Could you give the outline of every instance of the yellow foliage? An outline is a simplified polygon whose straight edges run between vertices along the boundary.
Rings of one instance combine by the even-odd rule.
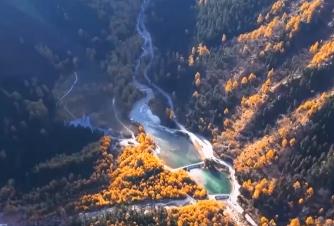
[[[272,5],[271,9],[264,19],[262,14],[259,15],[257,20],[258,24],[262,24],[265,20],[269,20],[271,16],[281,14],[281,16],[276,16],[270,21],[266,24],[264,24],[259,27],[251,32],[239,35],[238,40],[240,42],[257,40],[261,38],[265,38],[270,40],[276,34],[279,35],[278,31],[285,29],[288,33],[289,38],[292,38],[300,29],[302,23],[311,23],[315,14],[324,4],[324,0],[320,0],[302,1],[298,9],[288,14],[281,11],[285,6],[286,1],[282,0],[278,0]],[[270,43],[266,43],[265,50],[261,55],[265,55],[265,52],[271,51],[283,53],[284,51],[284,42],[279,40],[276,44],[268,42]]]
[[[229,109],[227,108],[224,109],[224,113],[226,116],[229,112]]]
[[[323,6],[324,3],[323,0],[313,0],[309,2],[307,1],[303,1],[299,9],[299,11],[298,15],[295,15],[290,18],[286,25],[286,30],[291,32],[290,33],[290,37],[292,37],[300,28],[300,26],[302,22],[306,23],[310,23],[312,20],[314,15],[319,8]]]
[[[282,127],[283,128],[279,128],[278,131],[279,134],[281,138],[285,138],[287,136],[288,132],[288,130],[286,128]]]
[[[253,81],[257,78],[255,74],[253,73],[251,73],[248,77],[249,82],[250,81]]]
[[[216,226],[230,225],[232,224],[229,216],[224,213],[225,206],[220,202],[209,200],[203,200],[193,204],[181,207],[171,209],[169,214],[177,221],[177,225],[218,225]]]
[[[315,223],[315,222],[312,216],[308,216],[305,221],[306,225],[314,225]]]
[[[265,217],[263,215],[260,219],[260,224],[262,225],[270,223],[269,222],[269,220]]]
[[[117,168],[109,174],[109,179],[110,183],[107,188],[95,194],[86,195],[82,196],[80,205],[84,207],[102,207],[117,204],[124,204],[147,200],[173,199],[184,198],[188,195],[200,199],[205,198],[207,194],[205,190],[190,179],[189,175],[184,171],[171,172],[164,169],[163,165],[159,159],[155,156],[153,152],[155,145],[152,139],[144,133],[142,133],[137,136],[138,145],[125,147],[122,152],[118,157],[117,162]]]
[[[334,224],[334,220],[332,219],[326,219],[325,221],[325,225],[323,226],[333,226]]]
[[[319,48],[319,42],[318,41],[312,45],[309,49],[309,52],[313,54],[316,54]]]
[[[232,92],[233,88],[233,83],[231,79],[229,79],[226,83],[224,87],[225,91],[227,94]]]
[[[226,83],[224,87],[226,93],[228,94],[232,92],[233,90],[237,88],[239,84],[238,83],[236,80],[229,79]]]
[[[243,182],[242,187],[251,193],[253,199],[257,199],[263,194],[268,196],[272,194],[276,186],[276,179],[273,179],[269,180],[265,178],[264,178],[259,181],[252,182],[250,179],[246,181]]]
[[[252,182],[249,178],[248,180],[244,181],[242,185],[242,187],[252,193],[254,191],[254,187]]]
[[[273,220],[275,219],[272,219],[269,221],[269,225],[272,226],[276,226],[277,225],[275,221]]]
[[[225,119],[223,125],[224,123],[224,127],[230,127],[232,124],[231,120],[227,119]]]
[[[247,77],[243,77],[241,81],[242,86],[243,85],[246,85],[248,82],[248,78]]]
[[[235,80],[233,83],[233,89],[235,89],[239,86],[238,81]]]
[[[301,188],[301,185],[299,181],[296,181],[293,185],[294,189],[297,190]]]
[[[302,124],[304,124],[309,121],[310,117],[314,115],[317,112],[326,104],[328,99],[332,96],[332,93],[330,92],[326,92],[319,95],[312,99],[306,101],[298,107],[295,113],[297,120]]]
[[[294,146],[296,144],[296,140],[297,139],[293,138],[292,139],[291,138],[289,142],[290,146]]]
[[[311,60],[308,65],[308,67],[313,68],[317,68],[323,66],[321,65],[325,65],[330,62],[334,55],[334,38],[332,38],[332,39],[326,42],[319,48],[317,43],[312,46],[311,45],[310,52],[312,52],[314,54],[312,59]]]
[[[314,193],[314,191],[312,187],[309,187],[306,191],[306,197],[307,199],[312,197]]]
[[[188,64],[189,66],[193,66],[195,62],[194,60],[194,56],[191,54],[188,58]]]
[[[104,151],[107,151],[109,148],[111,144],[112,139],[111,138],[110,136],[103,136],[100,142],[100,149]]]
[[[287,226],[300,226],[300,222],[298,218],[293,218],[292,220],[291,218],[289,225]]]
[[[210,54],[210,52],[207,47],[207,46],[202,44],[201,42],[197,48],[197,52],[199,55],[200,56],[204,56]]]
[[[288,141],[285,137],[282,141],[281,147],[282,146],[283,148],[287,147],[288,143]]]
[[[270,134],[263,137],[252,143],[245,146],[235,160],[234,163],[235,168],[238,172],[261,168],[271,163],[279,153],[275,152],[274,156],[267,151],[274,150],[275,146],[280,143],[283,148],[287,147],[288,145],[292,146],[296,144],[297,142],[295,138],[288,140],[286,137],[301,126],[304,126],[309,121],[311,116],[317,112],[326,104],[329,97],[333,96],[333,93],[329,91],[313,98],[300,105],[290,116],[283,119],[278,123],[277,131],[274,131]],[[270,92],[270,78],[263,85],[258,93],[248,98],[243,98],[241,102],[242,110],[241,118],[230,124],[227,130],[223,132],[224,138],[233,139],[239,131],[241,131],[247,120],[251,119],[257,107],[262,105],[264,103],[266,96],[266,92]]]
[[[252,41],[263,37],[264,38],[268,38],[272,37],[274,31],[278,26],[280,23],[279,17],[275,17],[271,22],[266,25],[262,25],[257,29],[253,31],[248,33],[242,34],[238,37],[238,41],[240,42],[247,41]]]
[[[266,153],[266,157],[267,161],[272,161],[270,160],[274,159],[275,155],[276,155],[276,151],[272,149],[271,149]]]
[[[270,92],[270,88],[272,84],[272,82],[270,78],[268,78],[262,85],[260,91],[260,95],[264,96],[266,95]]]
[[[276,14],[282,10],[285,5],[285,4],[284,0],[279,0],[277,1],[273,4],[271,9],[270,12],[270,13],[275,14]]]
[[[301,197],[298,201],[299,206],[300,205],[304,204],[304,199],[302,198]]]
[[[274,220],[272,219],[270,220],[263,216],[260,218],[260,226],[276,226],[276,224]]]
[[[269,164],[275,159],[276,155],[277,155],[275,150],[271,148],[270,149],[271,145],[274,141],[273,137],[270,136],[266,136],[249,145],[245,147],[238,157],[235,159],[234,164],[235,169],[239,172],[244,171],[246,171],[250,169],[256,169],[261,168]]]
[[[270,42],[268,42],[265,44],[264,53],[263,55],[265,55],[265,53],[271,51],[273,47],[272,43]]]
[[[313,17],[316,10],[323,6],[324,2],[323,0],[314,0],[309,2],[305,1],[303,2],[300,8],[300,10],[302,14],[302,18],[306,23],[310,23],[311,22]]]
[[[246,147],[236,159],[234,162],[234,165],[237,171],[242,171],[247,170],[251,168],[259,168],[265,164],[266,158],[262,158],[262,156],[264,156],[265,149],[268,145],[270,141],[270,137],[267,137],[267,136],[262,139],[259,140],[253,144],[246,146]],[[258,163],[261,161],[261,164]]]
[[[299,15],[295,15],[297,16],[292,16],[287,23],[285,29],[288,31],[290,31],[290,38],[297,32],[299,31],[302,20],[301,16]]]
[[[274,44],[272,48],[273,52],[280,53],[284,53],[284,42],[282,41],[279,42]]]
[[[262,85],[258,92],[247,98],[248,97],[242,97],[241,104],[241,112],[240,117],[236,120],[234,121],[233,125],[230,130],[225,130],[222,135],[223,135],[225,139],[229,139],[231,138],[233,140],[229,140],[230,143],[235,144],[234,139],[240,131],[242,131],[245,125],[247,125],[247,122],[252,119],[252,118],[256,112],[258,107],[262,106],[262,104],[264,104],[269,92],[270,92],[271,80],[267,79]],[[225,87],[228,91],[233,90],[233,84],[231,83],[236,83],[231,80],[230,80],[226,83]],[[249,77],[248,81],[254,80],[257,76],[253,73],[248,76]]]

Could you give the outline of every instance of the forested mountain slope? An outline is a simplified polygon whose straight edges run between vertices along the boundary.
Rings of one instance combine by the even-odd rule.
[[[136,18],[141,2],[110,1],[55,1],[51,2],[41,1],[4,1],[0,2],[2,15],[7,18],[0,23],[2,36],[0,45],[3,51],[0,55],[0,127],[0,224],[5,223],[9,225],[68,225],[68,216],[73,214],[75,201],[88,191],[94,191],[105,183],[107,170],[112,167],[112,156],[105,150],[100,150],[97,141],[102,137],[103,132],[89,128],[77,127],[68,122],[89,113],[87,109],[78,107],[78,99],[92,106],[96,112],[100,111],[95,102],[105,97],[111,104],[113,97],[120,101],[118,112],[129,111],[134,101],[141,95],[132,86],[133,65],[138,53],[140,42],[135,29]],[[105,121],[116,116],[110,115]],[[77,71],[77,79],[72,75]],[[107,123],[114,123],[115,119]],[[69,92],[73,89],[75,94]]]
[[[196,13],[196,30],[193,34],[192,43],[177,53],[168,53],[177,68],[177,75],[171,75],[169,80],[188,81],[190,76],[193,80],[191,86],[183,82],[184,86],[189,92],[186,107],[180,104],[177,112],[182,117],[181,112],[187,111],[186,120],[190,128],[212,136],[216,154],[222,158],[232,159],[242,188],[242,202],[263,225],[272,224],[274,220],[278,225],[297,225],[296,223],[312,225],[314,221],[321,225],[332,225],[334,216],[333,151],[334,138],[331,134],[333,129],[334,99],[333,61],[334,53],[334,3],[328,0],[258,1],[232,1],[204,0],[197,2],[193,9]],[[175,94],[175,100],[182,102],[181,91],[176,88],[171,89]],[[166,79],[162,74],[161,83]]]
[[[12,52],[10,56],[0,54],[0,102],[0,219],[14,225],[81,225],[85,222],[90,225],[183,225],[193,224],[218,225],[237,225],[247,220],[236,221],[248,214],[260,225],[334,225],[334,4],[332,0],[161,0],[144,1],[122,0],[56,1],[52,3],[36,0],[32,6],[7,0],[0,4],[15,16],[10,27],[7,22],[0,22],[0,30],[4,31],[2,48],[10,48]],[[130,123],[129,114],[135,103],[151,89],[155,96],[149,104],[153,113],[160,117],[159,126],[171,131],[178,126],[174,116],[190,130],[203,136],[210,137],[215,157],[229,161],[235,170],[237,180],[241,186],[240,205],[245,211],[241,214],[234,214],[228,201],[224,203],[208,200],[210,194],[193,180],[185,170],[169,169],[157,155],[157,145],[141,126]],[[18,40],[14,29],[7,31],[22,23],[38,34],[46,34],[39,39],[22,28]],[[70,127],[86,117],[87,113],[95,126],[90,124],[84,128]],[[160,87],[171,96],[175,109],[167,103],[156,87]],[[153,52],[141,38],[150,39],[152,34]],[[12,62],[23,58],[30,59],[20,67]],[[172,135],[189,138],[190,134],[180,130]],[[206,168],[214,164],[207,159],[202,159]],[[176,202],[169,208],[163,208],[166,201]],[[139,19],[147,25],[147,30],[140,27]],[[129,133],[130,129],[134,130],[131,139]],[[34,69],[34,64],[43,66]],[[75,85],[74,91],[67,88]],[[143,6],[148,7],[143,14]]]

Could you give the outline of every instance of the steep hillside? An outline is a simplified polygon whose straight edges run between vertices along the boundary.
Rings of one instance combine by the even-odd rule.
[[[13,225],[229,225],[241,225],[254,222],[261,226],[288,225],[334,225],[334,2],[330,0],[109,0],[70,1],[60,0],[48,3],[38,0],[28,3],[5,0],[0,3],[0,12],[9,19],[0,22],[0,31],[5,34],[0,38],[0,46],[4,51],[0,55],[0,220]],[[194,165],[225,178],[231,194],[210,194],[204,178],[187,172]],[[173,170],[161,157],[164,150],[174,162],[184,157],[187,163]],[[201,155],[196,163],[187,160],[187,149],[191,149],[190,155]],[[212,185],[220,183],[212,177]],[[225,201],[207,200],[219,198]]]
[[[174,59],[178,75],[172,72],[170,77],[182,84],[187,89],[191,89],[186,98],[176,86],[172,88],[177,101],[182,100],[189,103],[185,106],[180,103],[176,113],[181,116],[187,111],[185,119],[189,127],[201,133],[212,136],[216,154],[221,158],[232,159],[242,188],[242,203],[263,225],[272,224],[274,220],[279,225],[294,225],[297,221],[301,224],[310,224],[312,220],[322,225],[326,224],[331,225],[333,217],[333,163],[332,159],[334,139],[332,135],[334,103],[333,63],[334,51],[334,2],[325,0],[263,1],[248,2],[207,0],[198,2],[194,6],[189,5],[196,13],[196,29],[192,40],[193,46],[184,46],[188,51],[187,56],[181,50],[168,59]],[[162,85],[165,78],[160,78],[160,81]],[[189,76],[192,81],[189,85]]]
[[[104,135],[97,127],[109,128],[116,123],[112,98],[117,98],[117,112],[128,112],[141,93],[131,85],[134,65],[137,57],[140,43],[135,27],[137,15],[141,2],[107,1],[65,1],[61,0],[48,2],[38,0],[25,2],[4,0],[0,4],[1,12],[5,19],[0,24],[2,36],[0,45],[3,51],[0,55],[0,104],[0,224],[5,223],[9,225],[67,225],[68,216],[75,214],[74,204],[81,196],[89,191],[97,191],[100,187],[105,185],[107,169],[112,168],[112,156],[105,149],[101,150],[96,142]],[[82,116],[88,116],[92,118],[87,128],[81,128]],[[112,134],[123,134],[116,124]],[[96,104],[97,100],[105,103],[100,106]],[[102,109],[108,109],[101,113]]]

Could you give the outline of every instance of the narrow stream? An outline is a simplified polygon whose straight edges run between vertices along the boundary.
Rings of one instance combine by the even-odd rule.
[[[174,168],[179,168],[203,161],[206,158],[213,158],[213,151],[210,142],[194,134],[188,130],[174,118],[175,123],[179,129],[173,129],[163,126],[159,117],[153,113],[148,103],[155,98],[159,98],[154,94],[156,93],[165,98],[170,109],[174,109],[173,102],[169,94],[164,91],[150,80],[149,73],[154,56],[154,52],[152,38],[145,24],[145,12],[151,0],[144,0],[137,21],[137,31],[143,40],[142,53],[138,60],[135,70],[134,77],[134,85],[145,94],[144,98],[140,99],[134,106],[130,113],[130,120],[139,123],[144,127],[146,132],[153,137],[158,147],[157,154],[160,159],[169,167]],[[226,174],[218,172],[211,172],[206,169],[193,169],[189,173],[195,180],[206,188],[210,194],[228,194],[232,189]],[[144,77],[147,85],[138,81],[139,77]]]
[[[137,19],[137,31],[143,40],[142,51],[135,68],[133,79],[133,83],[135,87],[144,93],[144,97],[135,103],[129,115],[131,121],[141,124],[149,135],[153,138],[157,145],[156,153],[166,166],[173,169],[183,168],[193,164],[202,162],[207,158],[228,169],[229,174],[211,170],[199,168],[189,170],[190,176],[198,183],[205,187],[208,191],[209,195],[222,194],[229,194],[227,197],[230,204],[239,212],[243,212],[237,201],[240,186],[235,177],[235,170],[227,163],[214,157],[212,145],[208,140],[189,131],[178,121],[176,117],[173,120],[178,128],[169,128],[163,125],[159,117],[153,113],[149,105],[150,101],[154,99],[168,104],[166,107],[174,110],[173,102],[169,94],[151,81],[149,74],[154,57],[154,52],[152,38],[145,24],[145,12],[151,0],[143,0],[140,12]],[[110,134],[111,129],[103,129],[91,122],[90,116],[83,115],[82,117],[73,119],[69,124],[75,126],[81,126],[100,130],[106,134]],[[132,138],[126,139],[120,139],[122,145],[126,145],[135,141],[133,132],[119,119],[116,112],[114,112],[115,120],[126,130],[132,135]],[[59,103],[71,93],[81,76],[74,72],[74,79],[73,83],[65,94],[59,98]],[[113,100],[111,108],[114,109],[115,100]],[[65,104],[64,109],[67,109]]]

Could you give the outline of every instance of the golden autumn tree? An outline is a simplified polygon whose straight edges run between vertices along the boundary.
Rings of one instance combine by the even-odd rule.
[[[210,54],[210,52],[206,45],[205,45],[201,43],[200,43],[197,48],[197,52],[199,56],[204,56]]]
[[[327,65],[333,58],[334,54],[334,38],[326,42],[325,42],[320,48],[318,42],[315,44],[311,46],[310,51],[313,55],[312,59],[311,60],[308,65],[309,68],[319,68],[319,67]]]
[[[229,215],[224,212],[225,206],[220,202],[215,201],[211,200],[205,200],[197,202],[197,203],[176,208],[172,208],[169,213],[170,217],[176,221],[177,225],[208,225],[227,226],[234,225]]]
[[[308,225],[314,225],[315,223],[314,218],[312,216],[308,216],[305,220],[305,224]]]
[[[293,218],[292,220],[291,218],[289,225],[287,226],[300,226],[301,225],[300,222],[299,218]]]
[[[189,54],[188,60],[188,64],[189,66],[193,66],[195,62],[194,57],[192,54],[190,56]]]
[[[117,166],[115,170],[109,174],[109,179],[110,183],[108,187],[97,193],[84,195],[78,204],[81,209],[105,207],[117,204],[127,204],[147,200],[180,199],[184,198],[188,195],[198,199],[204,199],[207,195],[206,191],[191,180],[188,174],[183,170],[172,172],[166,170],[160,160],[154,154],[155,145],[153,141],[148,135],[142,133],[137,136],[138,145],[132,146],[126,146],[117,159]]]

